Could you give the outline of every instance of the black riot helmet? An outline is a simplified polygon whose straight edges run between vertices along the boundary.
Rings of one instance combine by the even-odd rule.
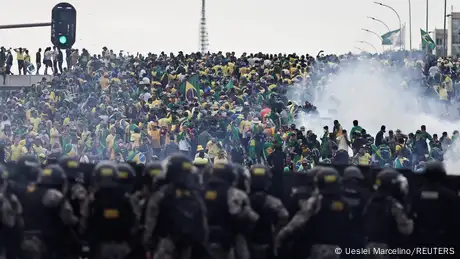
[[[401,199],[408,194],[408,183],[407,178],[397,171],[393,169],[387,168],[377,174],[374,187],[379,194],[384,195],[393,196],[394,198]]]
[[[118,169],[117,180],[120,185],[124,188],[126,192],[130,193],[133,191],[136,177],[135,172],[133,168],[130,164],[126,163],[119,163],[117,169]]]
[[[235,164],[235,169],[237,173],[238,180],[237,185],[236,187],[242,191],[243,191],[248,194],[249,192],[250,194],[251,186],[251,176],[249,170],[245,167],[239,164]]]
[[[268,188],[269,190],[271,184],[272,176],[270,169],[264,166],[265,165],[256,164],[251,167],[249,171],[250,171],[251,179],[251,190],[254,191],[268,191]]]
[[[67,184],[67,177],[62,167],[56,164],[51,164],[53,165],[47,165],[41,172],[38,178],[37,183],[38,186],[42,186],[51,187],[55,188],[60,189]]]
[[[117,186],[118,172],[117,166],[114,162],[105,160],[107,161],[102,161],[100,162],[94,167],[92,177],[92,183],[95,187],[108,188]]]
[[[361,171],[358,167],[354,166],[349,166],[344,170],[343,181],[360,182],[364,180],[364,177]]]
[[[318,189],[321,194],[336,194],[340,193],[341,189],[341,178],[338,172],[335,168],[331,167],[324,167],[317,173],[315,178],[316,184]]]
[[[431,161],[426,163],[424,168],[423,175],[426,178],[430,181],[434,182],[438,182],[443,180],[447,175],[446,171],[443,164],[441,162],[435,161]]]
[[[211,170],[211,177],[213,178],[217,178],[226,182],[232,185],[236,185],[238,179],[237,174],[237,173],[233,164],[229,163],[218,163],[214,164]]]
[[[142,176],[142,181],[144,186],[145,186],[150,190],[154,189],[153,188],[155,183],[160,183],[165,181],[165,172],[163,169],[161,164],[157,162],[152,162],[147,164],[144,168]]]
[[[162,165],[164,170],[166,174],[166,182],[181,182],[186,181],[190,179],[188,175],[194,171],[194,167],[191,160],[182,154],[174,154],[170,156],[164,160]]]
[[[293,173],[293,187],[306,187],[310,189],[313,189],[315,186],[315,176],[316,174],[314,169],[310,169],[305,172],[297,172]]]
[[[41,166],[39,162],[35,156],[29,155],[22,155],[17,162],[17,165],[15,169],[15,172],[12,178],[16,181],[24,183],[28,183],[35,182],[37,179],[41,171]]]
[[[76,182],[79,177],[80,171],[80,164],[77,158],[69,156],[64,156],[58,160],[58,163],[66,173],[69,180],[72,183]],[[81,180],[79,181],[83,180],[85,179],[79,179]]]

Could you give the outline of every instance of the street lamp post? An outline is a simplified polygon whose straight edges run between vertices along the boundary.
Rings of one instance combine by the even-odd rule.
[[[444,3],[444,23],[443,40],[443,55],[446,56],[447,56],[447,47],[446,43],[447,39],[446,26],[446,20],[448,16],[447,13],[447,0],[445,0]]]
[[[357,41],[357,42],[369,45],[370,46],[374,49],[376,53],[378,52],[375,46],[372,44],[366,41]]]
[[[379,19],[372,17],[368,16],[368,18],[381,23],[387,28],[388,32],[389,32],[391,31],[389,27],[386,23]]]
[[[400,42],[400,49],[402,49],[402,27],[401,27],[402,25],[400,17],[398,13],[395,9],[388,5],[378,2],[374,2],[374,3],[384,7],[386,7],[392,10],[396,15],[398,19],[399,23]]]
[[[375,35],[379,38],[380,42],[382,42],[382,51],[384,50],[383,41],[382,37],[380,35],[373,31],[363,28],[362,29],[363,31],[374,34]]]

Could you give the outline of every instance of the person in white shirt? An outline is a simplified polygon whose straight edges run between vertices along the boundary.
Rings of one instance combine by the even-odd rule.
[[[342,130],[342,135],[338,136],[337,139],[338,149],[341,150],[341,149],[344,150],[348,151],[348,149],[350,142],[348,139],[347,132],[346,130]]]

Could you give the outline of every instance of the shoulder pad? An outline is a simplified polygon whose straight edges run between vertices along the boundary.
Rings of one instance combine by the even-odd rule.
[[[57,207],[61,204],[63,199],[64,199],[64,195],[59,191],[55,189],[49,189],[45,194],[42,199],[43,204],[47,207]]]

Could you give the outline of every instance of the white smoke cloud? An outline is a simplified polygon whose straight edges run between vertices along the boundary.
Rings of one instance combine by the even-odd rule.
[[[460,175],[460,143],[457,139],[445,153],[444,156],[444,164],[447,172],[450,174]]]
[[[436,133],[440,137],[445,130],[450,136],[453,131],[460,128],[460,124],[451,122],[441,116],[435,114],[445,114],[445,108],[440,106],[437,102],[421,96],[416,90],[404,90],[401,84],[403,78],[396,72],[391,73],[385,72],[381,69],[382,64],[378,61],[370,60],[364,60],[342,70],[322,91],[318,91],[313,101],[320,113],[320,117],[302,116],[298,118],[297,123],[313,130],[318,136],[322,136],[322,127],[327,124],[331,130],[333,120],[339,120],[343,128],[349,132],[352,127],[353,120],[358,120],[361,127],[365,128],[369,134],[375,136],[380,129],[381,125],[386,125],[387,131],[399,129],[406,134],[419,130],[421,125],[426,125],[428,132],[432,134]],[[448,152],[446,164],[448,168],[448,172],[452,174],[454,165],[460,165],[460,144],[458,148],[452,151]],[[300,98],[303,93],[295,92],[289,92],[288,96]],[[429,110],[429,114],[423,111],[421,105],[422,101]],[[305,100],[295,100],[300,104]]]

